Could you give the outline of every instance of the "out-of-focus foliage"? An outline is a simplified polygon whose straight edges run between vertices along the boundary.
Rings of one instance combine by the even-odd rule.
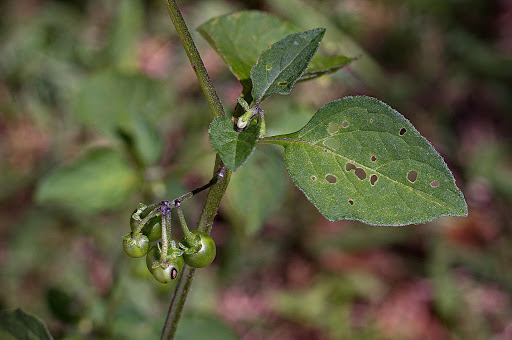
[[[496,0],[436,1],[375,0],[319,1],[282,0],[256,1],[197,1],[179,2],[190,28],[195,28],[215,16],[243,9],[261,9],[291,22],[301,30],[327,27],[321,49],[330,53],[359,57],[346,70],[306,83],[298,83],[289,97],[271,97],[261,106],[268,114],[267,134],[285,134],[301,128],[319,106],[346,95],[363,94],[379,98],[406,115],[445,158],[469,204],[468,218],[444,218],[422,226],[401,228],[377,228],[350,221],[330,223],[289,183],[271,145],[262,148],[234,175],[212,233],[219,250],[214,264],[197,272],[179,335],[188,339],[210,336],[267,339],[390,339],[511,338],[512,276],[508,269],[512,260],[512,157],[510,132],[512,128],[512,28],[509,2]],[[173,287],[154,282],[143,261],[124,257],[120,240],[129,230],[129,218],[137,203],[174,198],[204,183],[211,177],[214,155],[207,138],[210,113],[162,1],[120,0],[56,1],[10,0],[0,3],[0,274],[0,309],[20,308],[43,319],[56,339],[142,339],[159,337]],[[242,88],[200,33],[192,33],[227,110],[233,110]],[[190,225],[197,220],[203,194],[183,206]],[[239,176],[255,179],[248,186]],[[283,172],[264,175],[271,168]]]
[[[230,182],[230,188],[226,195],[224,203],[226,208],[225,213],[228,215],[233,227],[249,234],[258,233],[269,215],[279,210],[283,199],[285,190],[290,189],[287,185],[287,178],[281,155],[274,148],[267,146],[258,147],[245,166],[239,169]]]
[[[53,339],[45,325],[36,317],[30,314],[26,313],[20,309],[8,310],[0,312],[0,334],[2,338],[7,340],[26,339]]]
[[[49,175],[40,179],[34,200],[39,203],[56,205],[62,208],[74,209],[92,213],[115,207],[125,200],[132,192],[135,180],[135,173],[121,157],[119,153],[112,149],[101,149],[91,150],[77,161],[75,160],[72,166],[53,170]]]

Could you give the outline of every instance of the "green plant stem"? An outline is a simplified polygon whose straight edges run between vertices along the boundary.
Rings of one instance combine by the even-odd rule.
[[[195,72],[208,103],[213,119],[224,115],[224,112],[222,104],[212,83],[189,31],[178,7],[175,0],[164,0],[170,17],[177,32],[193,68]]]
[[[222,173],[223,175],[218,177],[216,184],[209,190],[198,224],[198,230],[205,232],[209,234],[212,228],[214,219],[217,213],[221,200],[225,193],[231,177],[232,171],[226,168],[218,154],[217,153],[214,173]]]
[[[170,231],[170,227],[167,224],[168,220],[164,214],[161,215],[162,223],[162,254],[166,255],[168,254],[168,250],[169,240],[168,231]]]
[[[181,226],[184,236],[185,241],[187,246],[191,247],[195,246],[199,247],[198,244],[197,240],[194,245],[195,236],[190,232],[190,231],[187,226],[187,224],[182,210],[180,205],[179,204],[176,208]]]
[[[184,265],[181,273],[179,277],[169,309],[160,340],[169,339],[173,339],[178,325],[179,320],[193,280],[195,272],[195,268]],[[228,186],[231,174],[231,171],[226,171],[222,177],[219,177],[218,181],[209,189],[201,215],[199,220],[198,229],[208,233],[210,232],[222,198]],[[219,156],[217,155],[214,173],[217,173],[223,166]]]
[[[138,225],[133,231],[135,234],[140,233],[145,225],[153,218],[158,214],[158,213],[154,211],[150,213],[140,221]],[[160,201],[159,203],[156,204],[160,204]],[[151,208],[151,205],[150,207],[147,208]],[[140,218],[140,213],[139,216]]]
[[[160,340],[174,339],[180,317],[186,301],[187,296],[191,286],[196,269],[185,264],[179,276],[179,278],[175,288],[174,294],[170,304],[165,324],[161,336]]]
[[[201,87],[206,98],[213,118],[216,118],[224,115],[224,110],[214,87],[210,79],[193,40],[176,3],[174,0],[164,0],[170,17],[178,34],[198,79]],[[173,339],[192,283],[195,272],[195,268],[185,265],[178,280],[161,335],[161,339]],[[210,188],[208,192],[198,225],[198,229],[209,233],[212,227],[214,218],[218,210],[222,198],[229,183],[231,171],[227,170],[219,172],[223,167],[220,157],[217,154],[214,172],[214,174],[222,173],[223,174]]]

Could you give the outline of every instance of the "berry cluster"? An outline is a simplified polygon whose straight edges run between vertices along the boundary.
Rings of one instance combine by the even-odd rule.
[[[123,248],[127,255],[136,258],[146,256],[147,269],[152,273],[156,280],[162,283],[168,283],[177,278],[185,262],[190,267],[201,268],[210,264],[216,256],[216,247],[211,235],[198,230],[189,231],[181,207],[181,200],[177,199],[173,201],[163,201],[148,206],[140,202],[130,219],[131,232],[123,238]],[[171,212],[174,208],[177,212],[184,236],[178,244],[173,240],[171,232]],[[156,242],[151,248],[151,242]]]

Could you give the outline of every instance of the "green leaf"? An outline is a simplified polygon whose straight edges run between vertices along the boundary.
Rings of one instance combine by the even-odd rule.
[[[134,136],[135,144],[135,150],[142,161],[147,165],[153,165],[159,160],[162,153],[162,139],[155,126],[150,123],[144,115],[134,115],[133,120],[135,124]]]
[[[140,41],[140,36],[144,23],[144,7],[142,3],[138,1],[125,0],[121,0],[117,9],[116,17],[112,22],[111,30],[109,39],[108,50],[113,62],[120,68],[130,71],[136,70],[138,61],[138,45]]]
[[[58,168],[42,179],[39,184],[36,193],[36,200],[41,203],[54,204],[75,209],[87,213],[92,213],[113,208],[121,204],[126,200],[133,189],[137,178],[135,172],[126,162],[120,153],[112,149],[104,148],[90,150],[70,166]]]
[[[328,220],[352,219],[375,225],[403,225],[427,222],[441,216],[467,216],[467,206],[461,191],[456,187],[454,178],[442,158],[424,137],[405,118],[392,108],[376,99],[367,97],[347,97],[324,105],[301,130],[291,134],[265,138],[263,142],[285,146],[285,162],[292,180]]]
[[[332,56],[325,57],[320,55],[316,55],[307,71],[302,76],[299,81],[303,81],[313,79],[323,75],[332,73],[345,66],[346,66],[356,59],[354,58],[350,58],[346,56],[342,55]]]
[[[170,103],[169,97],[161,83],[141,75],[126,74],[108,71],[96,73],[86,79],[83,83],[81,88],[75,96],[73,104],[76,117],[85,125],[94,131],[98,131],[110,137],[117,142],[121,139],[129,149],[135,153],[140,161],[147,165],[152,165],[157,162],[161,155],[162,149],[162,144],[157,125],[163,112],[165,112]]]
[[[242,11],[232,14],[224,15],[210,20],[199,27],[198,32],[206,39],[228,66],[234,75],[242,81],[249,79],[252,66],[256,63],[258,57],[262,51],[266,49],[273,43],[299,30],[291,24],[283,21],[276,17],[257,11]]]
[[[246,162],[253,152],[258,140],[260,131],[260,126],[259,119],[254,119],[247,129],[240,132],[235,131],[233,123],[229,118],[224,116],[214,119],[210,125],[209,134],[210,138],[210,142],[215,151],[220,155],[224,163],[230,170],[235,171]]]
[[[95,73],[86,79],[73,99],[73,111],[77,119],[89,128],[117,138],[117,133],[120,129],[134,137],[139,122],[137,116],[144,115],[147,121],[156,121],[167,111],[171,101],[168,91],[164,88],[162,83],[141,75],[126,74],[108,71]]]
[[[267,151],[263,145],[257,148],[254,153],[245,166],[232,175],[229,186],[226,193],[226,203],[227,212],[233,220],[234,224],[239,226],[248,234],[253,234],[258,232],[268,216],[279,207],[283,197],[287,183],[283,169],[282,159],[279,153],[267,146]]]
[[[251,69],[256,62],[260,54],[272,44],[291,34],[302,31],[295,26],[274,16],[258,11],[242,11],[232,14],[224,15],[210,20],[199,27],[198,31],[210,44],[224,61],[234,75],[243,83],[249,80]],[[311,63],[310,67],[300,80],[312,79],[321,75],[334,72],[347,65],[346,59],[354,60],[344,56],[323,57],[317,54]],[[327,64],[325,59],[330,60]]]
[[[37,317],[18,308],[14,310],[9,310],[0,312],[0,338],[7,340],[25,339],[36,340],[36,339],[43,340],[51,340],[53,338],[44,322]]]
[[[292,34],[275,43],[261,54],[251,71],[252,89],[252,97],[257,104],[273,94],[289,94],[293,86],[299,79],[306,70],[317,51],[320,43],[325,33],[325,29],[321,28],[317,28],[308,31]]]

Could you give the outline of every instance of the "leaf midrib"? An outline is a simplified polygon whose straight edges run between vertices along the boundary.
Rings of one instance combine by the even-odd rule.
[[[425,200],[456,213],[456,210],[449,207],[445,201],[441,200],[434,200],[435,197],[419,189],[412,188],[385,175],[375,170],[357,162],[346,157],[336,153],[328,149],[312,143],[307,141],[288,138],[267,137],[263,139],[260,139],[260,143],[276,144],[280,145],[282,142],[293,143],[301,144],[313,147],[325,152],[344,159],[348,162],[350,162],[370,172],[376,173],[383,177],[400,186],[408,189],[414,192],[418,192],[418,196]]]

